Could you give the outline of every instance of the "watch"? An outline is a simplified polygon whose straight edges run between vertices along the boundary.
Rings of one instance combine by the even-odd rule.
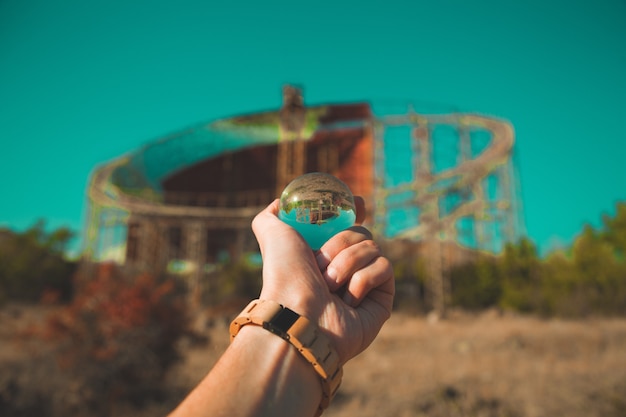
[[[306,360],[311,363],[320,377],[322,386],[322,397],[316,416],[321,415],[335,395],[341,383],[343,372],[337,352],[332,348],[328,338],[320,331],[318,327],[305,317],[274,301],[255,299],[231,322],[229,330],[231,343],[243,326],[251,324],[261,326],[267,330],[279,336],[293,345]]]

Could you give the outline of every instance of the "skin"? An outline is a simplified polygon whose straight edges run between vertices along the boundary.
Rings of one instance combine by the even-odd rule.
[[[329,338],[343,365],[367,348],[375,338],[386,320],[390,317],[394,293],[394,279],[391,264],[382,254],[367,229],[357,226],[336,235],[314,253],[296,231],[278,219],[278,199],[253,219],[252,227],[259,244],[263,260],[263,285],[259,298],[275,301],[305,316],[319,327]],[[209,374],[169,416],[173,417],[192,416],[314,416],[321,397],[321,387],[319,379],[313,368],[289,343],[258,326],[244,326]],[[355,197],[358,225],[365,216],[363,200]]]

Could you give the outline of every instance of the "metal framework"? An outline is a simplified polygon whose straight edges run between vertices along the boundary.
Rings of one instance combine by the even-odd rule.
[[[285,185],[295,177],[312,169],[337,174],[357,193],[364,196],[370,213],[368,225],[379,238],[389,242],[405,241],[421,243],[428,263],[428,290],[434,310],[443,316],[449,295],[447,272],[454,260],[454,246],[496,253],[523,233],[519,188],[513,158],[514,132],[509,122],[481,115],[455,112],[432,114],[413,111],[411,106],[400,112],[382,114],[351,105],[339,105],[343,116],[330,120],[327,107],[305,108],[300,89],[287,86],[283,91],[283,105],[279,111],[252,116],[253,123],[235,118],[217,121],[180,132],[150,144],[136,152],[103,165],[94,171],[88,190],[88,214],[83,258],[90,261],[113,261],[139,271],[166,271],[186,276],[197,300],[207,272],[223,257],[236,258],[257,248],[249,224],[254,215],[281,192]],[[163,178],[209,160],[216,160],[219,172],[213,175],[224,191],[163,189]],[[242,150],[252,150],[250,160],[267,159],[269,154],[254,154],[254,150],[275,145],[274,159],[262,162],[273,169],[273,182],[253,189],[236,188],[236,174],[249,167],[233,166],[244,162],[234,156]]]
[[[283,89],[283,105],[279,113],[279,137],[277,163],[276,162],[277,178],[276,195],[280,195],[285,186],[294,178],[305,173],[306,165],[306,142],[304,138],[304,131],[306,119],[306,110],[304,106],[303,98],[300,90],[291,86],[285,86]]]
[[[504,121],[480,115],[461,113],[439,114],[418,114],[409,109],[405,114],[376,116],[374,124],[376,133],[376,170],[379,181],[376,188],[375,228],[378,234],[392,240],[408,240],[422,242],[427,266],[428,281],[427,288],[434,310],[440,315],[444,315],[450,292],[447,270],[453,262],[450,249],[457,245],[493,253],[500,253],[505,243],[515,241],[522,231],[521,208],[513,159],[514,132],[512,126]]]

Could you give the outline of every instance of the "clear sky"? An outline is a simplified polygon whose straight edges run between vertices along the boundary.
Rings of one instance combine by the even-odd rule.
[[[51,229],[65,225],[78,232],[83,227],[86,184],[94,167],[164,135],[219,118],[279,108],[281,102],[280,87],[287,82],[304,86],[306,104],[392,99],[445,103],[462,109],[507,119],[514,125],[527,233],[542,251],[569,244],[587,222],[599,226],[602,214],[614,214],[616,201],[626,201],[626,0],[622,0],[430,1],[255,1],[218,2],[208,1],[0,0],[0,224],[21,231],[43,218]]]

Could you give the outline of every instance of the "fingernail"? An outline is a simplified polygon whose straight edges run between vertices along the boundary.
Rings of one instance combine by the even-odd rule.
[[[329,257],[324,253],[320,251],[317,255],[316,257],[316,261],[319,269],[321,270],[319,271],[324,271],[327,267],[329,265],[330,261]]]
[[[331,267],[326,270],[325,273],[326,277],[331,281],[336,283],[338,275],[336,269],[331,266]]]

